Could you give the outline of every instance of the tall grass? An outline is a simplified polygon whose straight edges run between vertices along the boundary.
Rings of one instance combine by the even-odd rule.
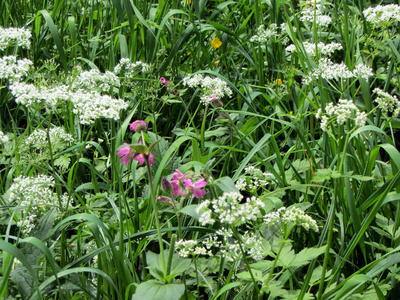
[[[399,121],[395,112],[387,112],[378,105],[376,88],[393,96],[399,96],[400,39],[398,21],[380,27],[367,20],[363,12],[376,4],[365,1],[306,2],[302,1],[206,1],[142,1],[112,0],[17,1],[3,0],[0,4],[0,27],[26,28],[32,35],[30,49],[11,44],[0,52],[0,58],[11,55],[32,60],[34,66],[20,81],[33,84],[42,91],[55,87],[54,94],[66,87],[69,91],[123,99],[128,106],[119,112],[119,119],[99,117],[89,124],[81,124],[82,117],[73,101],[62,101],[49,110],[41,103],[30,107],[16,101],[12,79],[0,78],[0,130],[8,137],[2,141],[0,180],[1,276],[0,297],[6,299],[347,299],[397,299],[398,281],[400,153],[397,149]],[[200,83],[193,88],[185,82],[193,74],[224,82],[233,94],[205,105],[199,100],[209,91]],[[333,64],[340,64],[355,76],[329,78],[320,74],[312,75],[322,64],[321,44],[338,43],[341,47],[329,56]],[[195,187],[182,197],[183,182],[181,178],[181,195],[174,195],[166,182],[176,180],[177,169],[193,182],[207,181],[204,198],[195,197]],[[103,89],[99,82],[85,90],[84,83],[74,87],[82,71],[97,70],[98,74],[115,73],[120,82]],[[210,201],[227,197],[228,193],[240,193],[244,198],[230,204],[231,215],[250,205],[244,217],[228,222]],[[133,159],[125,166],[119,156],[123,142],[145,157],[144,165]],[[150,70],[115,71],[122,59],[148,64]],[[352,115],[344,122],[340,122],[340,99],[352,100]],[[146,120],[147,132],[136,132],[129,127],[134,120]],[[52,129],[59,127],[73,140],[52,138]],[[326,27],[318,23],[319,9],[333,19]],[[361,62],[373,72],[365,78],[356,74]],[[364,124],[356,125],[356,115],[367,113]],[[45,182],[35,182],[39,175],[52,176]],[[210,223],[204,222],[206,209],[212,214]],[[307,8],[311,11],[311,22],[303,18]],[[31,138],[41,131],[43,140]],[[331,117],[324,126],[322,115]],[[170,84],[160,84],[161,76]],[[21,179],[27,185],[17,187]],[[155,163],[150,165],[150,152]],[[286,48],[295,45],[292,53]],[[262,30],[276,30],[271,34]],[[213,246],[206,245],[213,238]]]

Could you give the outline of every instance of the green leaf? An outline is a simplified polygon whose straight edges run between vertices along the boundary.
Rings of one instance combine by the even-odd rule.
[[[60,157],[54,160],[54,165],[59,167],[64,170],[68,169],[71,160],[70,157],[66,156],[60,156]]]
[[[178,212],[180,212],[190,216],[195,219],[198,221],[201,215],[196,212],[196,210],[199,205],[188,205],[184,207]]]
[[[223,177],[214,181],[214,182],[218,188],[219,187],[223,192],[239,192],[238,188],[235,185],[233,180],[229,177]]]
[[[171,283],[169,284],[163,284],[155,280],[150,280],[140,284],[136,289],[136,293],[132,296],[132,300],[142,300],[146,299],[157,300],[179,300],[182,295],[184,294],[185,288],[184,284]]]

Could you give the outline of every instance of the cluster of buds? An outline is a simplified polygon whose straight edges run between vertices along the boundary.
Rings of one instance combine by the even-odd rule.
[[[126,144],[128,143],[123,143],[124,146],[118,149],[117,155],[121,157],[121,163],[128,165],[132,159],[139,162],[139,165],[143,165],[146,160],[150,165],[150,166],[154,164],[154,156],[151,154],[142,137],[141,136],[138,143],[131,145]],[[140,120],[138,120],[133,122],[130,126],[130,130],[134,131],[140,134],[146,132],[147,128],[147,122]]]

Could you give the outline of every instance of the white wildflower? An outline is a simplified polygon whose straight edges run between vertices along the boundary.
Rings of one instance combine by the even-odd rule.
[[[50,87],[42,86],[37,87],[32,84],[29,84],[21,82],[13,82],[10,86],[11,92],[15,98],[16,103],[19,103],[29,108],[44,108],[48,111],[54,111],[59,105],[64,104],[70,99],[70,94],[68,86],[64,85]]]
[[[57,201],[57,195],[52,190],[55,184],[53,177],[43,175],[39,175],[36,177],[30,177],[20,176],[15,178],[9,190],[10,202],[15,203],[22,209],[22,216],[17,224],[27,234],[33,229],[35,220],[46,211]]]
[[[354,119],[356,126],[364,126],[366,122],[367,118],[367,114],[365,112],[361,112],[354,103],[350,100],[340,99],[337,105],[330,103],[325,107],[325,115],[322,115],[322,111],[318,110],[316,117],[322,119],[321,124],[321,129],[326,132],[329,119],[331,118],[337,122],[337,124],[342,125],[349,121]]]
[[[390,25],[390,23],[392,23],[400,21],[400,6],[396,4],[390,4],[388,5],[378,5],[374,7],[370,7],[367,9],[363,11],[363,13],[367,21],[378,27]]]
[[[96,90],[100,92],[109,92],[111,87],[120,87],[120,81],[118,77],[114,73],[107,71],[104,73],[102,73],[96,69],[92,69],[89,71],[85,71],[79,74],[79,76],[73,81],[72,86],[72,90],[77,91],[75,90],[82,89],[89,91],[93,91]]]
[[[186,77],[183,80],[183,85],[186,85],[192,88],[200,88],[202,92],[200,100],[204,105],[213,101],[220,100],[225,96],[232,97],[232,90],[228,87],[227,83],[219,78],[212,78],[208,76],[204,76],[200,74],[195,75]]]
[[[96,92],[88,92],[81,90],[79,90],[71,95],[71,100],[74,106],[73,113],[79,115],[80,123],[84,125],[87,124],[93,124],[97,118],[106,118],[110,119],[119,120],[119,115],[120,111],[128,107],[127,103],[120,99],[114,99],[107,95],[101,95]]]
[[[31,40],[31,35],[30,31],[25,29],[19,28],[4,28],[0,27],[0,51],[4,51],[7,47],[12,46],[19,46],[23,48],[29,49],[29,48],[31,44],[30,38]]]
[[[379,107],[382,111],[384,115],[388,116],[388,113],[391,112],[393,116],[393,117],[397,117],[400,113],[400,102],[397,97],[398,96],[392,96],[389,94],[378,88],[375,88],[373,92],[378,96],[375,100]]]
[[[323,42],[319,42],[316,46],[315,43],[305,42],[303,44],[305,52],[310,56],[312,57],[316,56],[316,47],[318,52],[318,53],[322,54],[320,55],[330,56],[334,51],[342,49],[342,45],[339,43],[334,43],[326,44],[326,46]],[[286,51],[290,53],[297,52],[295,45],[291,45],[287,47],[286,46]]]
[[[1,130],[0,133],[0,143],[4,143],[3,144],[7,142],[9,140],[7,135],[5,135]]]
[[[301,226],[307,230],[312,230],[318,232],[319,230],[316,221],[306,214],[301,209],[294,207],[286,209],[287,208],[283,207],[274,212],[270,213],[264,216],[265,223],[269,226],[281,225],[285,224],[291,226],[296,225]]]
[[[354,78],[358,78],[362,77],[363,78],[368,79],[368,77],[373,75],[371,68],[363,64],[357,64],[353,72],[349,70],[347,66],[344,63],[336,64],[327,58],[321,58],[319,62],[317,67],[312,70],[309,75],[304,78],[304,83],[309,84],[313,78],[317,78],[320,76],[326,80],[334,80]]]
[[[114,73],[119,75],[122,76],[122,75],[126,78],[132,78],[140,72],[145,72],[143,73],[150,71],[151,68],[149,64],[144,63],[140,61],[133,63],[127,58],[122,58],[119,63],[114,69]]]
[[[321,27],[325,27],[329,26],[332,21],[331,17],[327,15],[323,15],[322,10],[318,8],[314,8],[313,6],[310,6],[305,8],[301,11],[301,15],[300,20],[304,22],[308,22],[313,23],[315,17],[315,22],[317,26]]]
[[[28,72],[30,68],[33,64],[31,60],[25,59],[19,60],[14,56],[6,56],[0,58],[0,79],[8,79],[14,81],[14,80],[19,81],[22,77],[27,76]]]
[[[266,30],[264,25],[260,25],[256,32],[256,36],[255,34],[250,40],[250,42],[257,43],[265,43],[272,39],[273,40],[275,40],[277,38],[278,34],[278,28],[276,24],[274,23],[272,23]]]

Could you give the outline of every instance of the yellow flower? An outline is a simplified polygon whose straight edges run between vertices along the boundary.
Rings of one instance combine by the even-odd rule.
[[[214,38],[211,43],[212,48],[217,49],[222,45],[222,43],[220,39],[215,37]]]
[[[190,0],[185,1],[188,3],[186,4],[191,4],[192,1]]]
[[[279,77],[278,79],[275,80],[277,81],[275,81],[278,85],[282,85],[282,81]]]

